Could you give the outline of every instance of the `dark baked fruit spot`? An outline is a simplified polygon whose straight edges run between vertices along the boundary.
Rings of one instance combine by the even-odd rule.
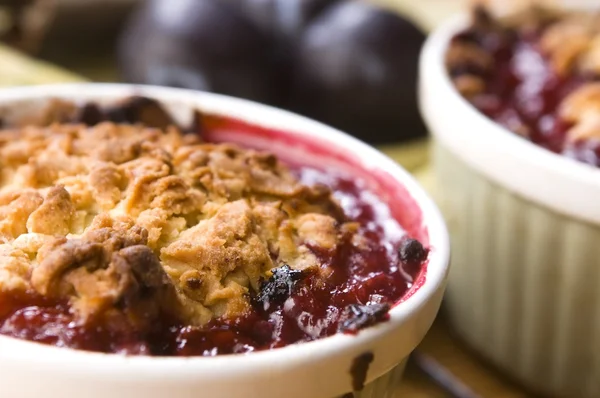
[[[193,289],[198,289],[200,288],[202,284],[202,280],[197,278],[191,278],[186,280],[186,284],[188,288]]]
[[[303,277],[305,273],[303,271],[291,269],[287,264],[279,268],[272,269],[272,275],[269,279],[262,282],[259,292],[255,298],[255,302],[261,305],[266,310],[272,305],[280,305],[292,294],[296,285]]]
[[[391,307],[388,303],[382,303],[378,304],[363,305],[355,304],[351,304],[347,306],[342,314],[338,327],[338,331],[346,333],[355,333],[362,329],[385,320],[389,317],[388,313]]]
[[[404,263],[420,263],[424,261],[427,257],[428,252],[418,240],[410,238],[406,238],[401,241],[399,249],[399,256],[400,260]]]
[[[79,113],[76,118],[76,121],[82,123],[86,125],[91,126],[95,125],[105,120],[105,116],[103,112],[97,104],[91,103],[87,103],[80,109]]]
[[[71,119],[65,121],[69,122],[80,123],[90,126],[94,126],[102,122],[108,122],[130,124],[139,124],[149,127],[164,129],[172,126],[177,128],[183,133],[201,133],[203,122],[203,115],[198,109],[192,112],[191,122],[185,126],[178,123],[171,116],[162,104],[151,98],[138,96],[134,96],[125,99],[116,104],[109,106],[101,106],[97,103],[91,102],[84,104]],[[3,126],[0,121],[0,128]]]
[[[76,117],[76,121],[89,125],[94,125],[106,121],[117,123],[135,124],[140,123],[146,126],[164,129],[170,126],[176,126],[177,124],[159,102],[153,99],[145,97],[134,96],[122,101],[118,104],[108,107],[101,107],[94,103],[89,103],[83,106]]]

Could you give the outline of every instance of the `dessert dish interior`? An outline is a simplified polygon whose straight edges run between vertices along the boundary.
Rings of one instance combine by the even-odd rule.
[[[210,356],[270,349],[342,333],[353,333],[387,319],[389,309],[407,293],[426,265],[429,249],[412,237],[392,218],[389,207],[359,178],[334,170],[287,164],[274,154],[227,143],[215,143],[204,140],[229,119],[196,112],[191,126],[179,126],[157,101],[145,98],[131,98],[111,107],[55,101],[34,119],[16,122],[5,116],[0,139],[0,334],[57,346],[109,353],[170,356]]]
[[[496,18],[480,6],[473,11],[471,25],[452,39],[446,57],[448,71],[456,87],[463,96],[483,113],[516,134],[549,150],[594,166],[600,166],[600,44],[600,17],[597,13],[559,12],[538,8],[531,8],[521,14],[506,19]]]

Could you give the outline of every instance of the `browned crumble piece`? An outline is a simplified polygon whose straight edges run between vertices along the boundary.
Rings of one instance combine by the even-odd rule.
[[[351,304],[347,306],[341,316],[338,328],[338,332],[351,333],[355,333],[362,329],[376,324],[383,321],[387,320],[389,311],[391,307],[389,303],[380,303],[378,304],[363,305],[355,304]]]

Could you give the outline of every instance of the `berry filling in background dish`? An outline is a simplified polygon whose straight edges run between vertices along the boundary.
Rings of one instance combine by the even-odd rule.
[[[182,356],[210,356],[270,349],[342,333],[353,333],[388,319],[388,310],[405,296],[423,274],[429,251],[393,218],[389,207],[359,179],[309,167],[290,167],[272,155],[233,145],[204,143],[195,132],[208,137],[215,126],[257,129],[229,119],[197,114],[192,128],[180,129],[169,127],[175,124],[156,102],[138,98],[113,109],[89,104],[77,110],[62,104],[63,110],[47,112],[52,118],[39,122],[40,127],[7,127],[0,135],[0,153],[6,161],[4,186],[0,187],[0,212],[6,215],[0,229],[4,243],[0,245],[0,334],[57,346],[110,353]]]
[[[459,92],[484,114],[515,133],[547,149],[595,166],[600,166],[600,18],[599,14],[559,13],[539,8],[533,8],[507,19],[496,19],[483,8],[474,8],[471,25],[452,39],[446,57],[447,70]]]

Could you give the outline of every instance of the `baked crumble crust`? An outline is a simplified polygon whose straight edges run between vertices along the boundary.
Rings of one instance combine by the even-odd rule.
[[[575,13],[562,18],[547,28],[540,39],[540,47],[548,56],[552,66],[558,74],[563,75],[568,74],[574,71],[594,73],[600,72],[600,60],[598,56],[600,49],[600,15]]]
[[[325,186],[304,186],[274,155],[245,149],[229,144],[209,144],[201,142],[197,135],[180,133],[176,128],[160,129],[104,122],[94,126],[55,123],[48,126],[5,129],[0,132],[0,291],[20,291],[35,290],[38,294],[68,300],[81,323],[116,314],[134,324],[149,322],[161,311],[169,311],[191,325],[202,325],[217,317],[235,317],[250,311],[250,293],[259,291],[261,281],[271,275],[271,270],[286,264],[297,270],[313,269],[316,275],[327,272],[326,266],[321,265],[313,249],[334,250],[342,236],[356,231],[356,226],[346,221],[342,211]]]

